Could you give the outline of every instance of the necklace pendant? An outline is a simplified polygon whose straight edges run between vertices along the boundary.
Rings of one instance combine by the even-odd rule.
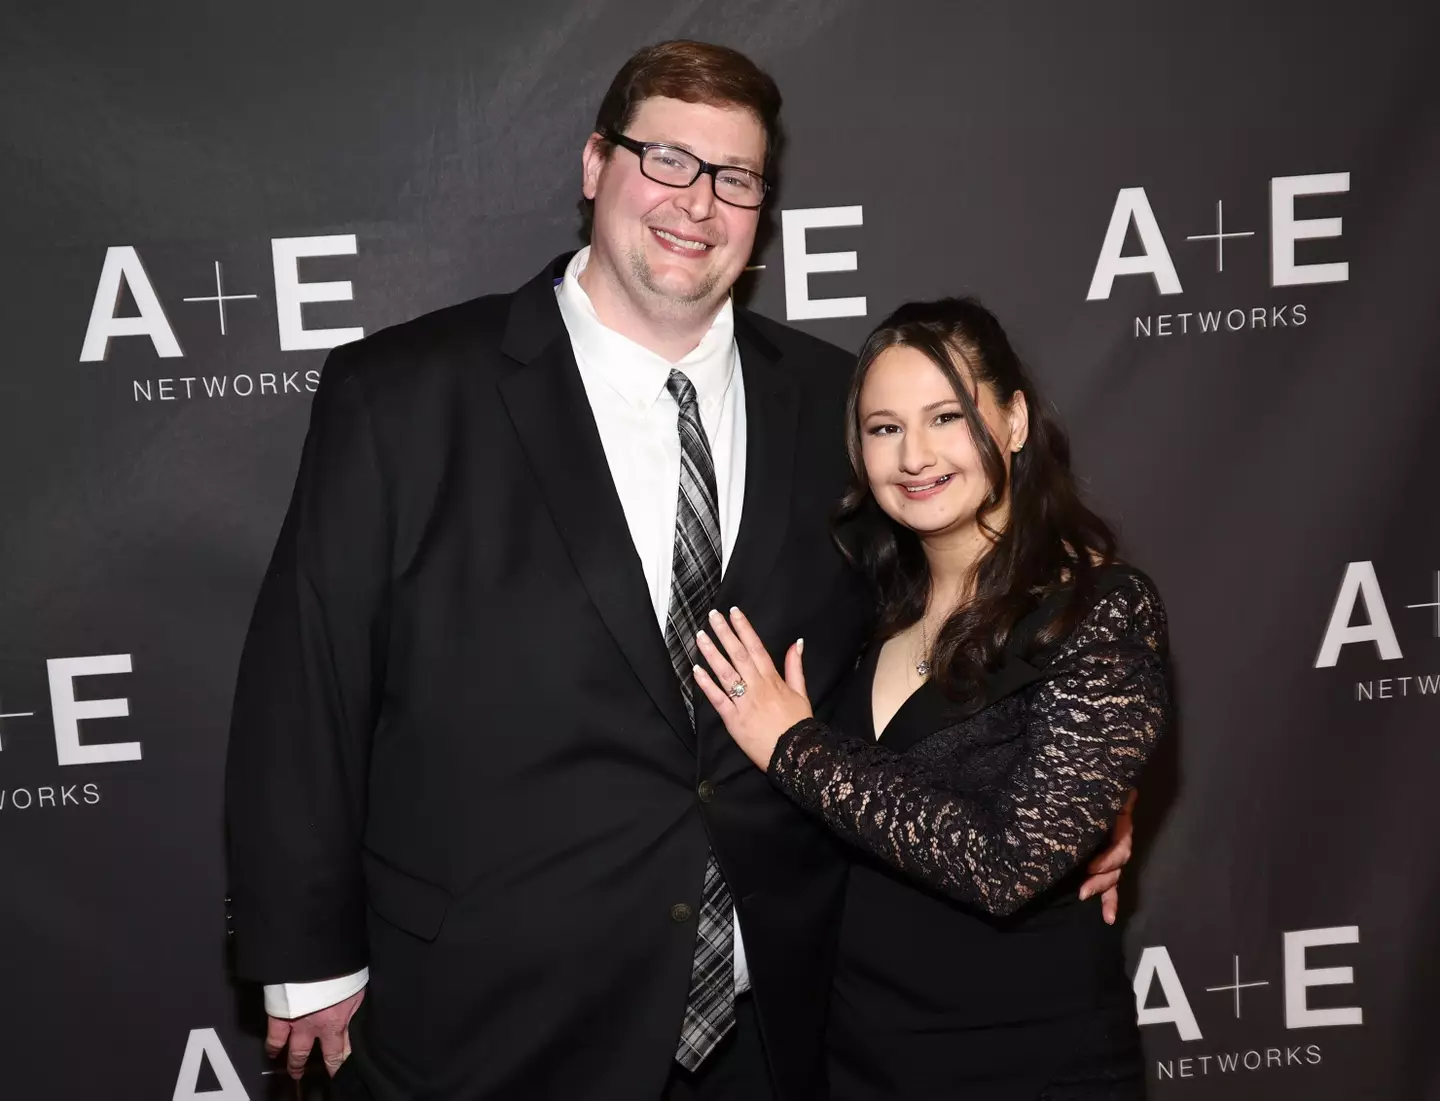
[[[929,677],[931,670],[930,662],[923,658],[916,662],[915,668],[918,675],[922,677]]]

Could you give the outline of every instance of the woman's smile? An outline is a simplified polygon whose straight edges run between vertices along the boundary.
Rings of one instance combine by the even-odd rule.
[[[946,474],[937,477],[933,477],[922,481],[916,480],[898,483],[908,499],[927,499],[935,496],[942,492],[953,479],[954,474]]]

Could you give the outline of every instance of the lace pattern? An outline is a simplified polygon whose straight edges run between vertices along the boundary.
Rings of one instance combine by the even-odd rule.
[[[1158,594],[1143,576],[1130,573],[1098,602],[1043,667],[1043,679],[924,739],[905,753],[849,737],[815,719],[804,720],[782,735],[770,764],[769,777],[795,802],[819,816],[843,838],[947,895],[995,914],[1012,914],[1076,867],[1106,836],[1171,714],[1166,665],[1166,615]]]

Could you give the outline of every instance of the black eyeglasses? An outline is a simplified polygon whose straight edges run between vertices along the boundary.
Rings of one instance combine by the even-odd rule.
[[[603,138],[635,154],[639,160],[642,173],[648,178],[664,185],[682,189],[690,186],[703,174],[711,175],[715,198],[730,205],[746,209],[758,209],[762,204],[771,184],[761,175],[739,166],[709,164],[685,149],[659,142],[640,142],[612,131],[602,131]]]

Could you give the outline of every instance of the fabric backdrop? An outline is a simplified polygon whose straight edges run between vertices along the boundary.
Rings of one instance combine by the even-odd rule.
[[[288,496],[324,349],[444,304],[514,287],[580,238],[579,152],[608,79],[638,45],[683,35],[739,46],[781,82],[789,140],[765,238],[739,291],[756,309],[851,349],[892,306],[916,297],[976,292],[1004,319],[1074,436],[1077,470],[1170,605],[1183,722],[1142,789],[1142,851],[1123,882],[1152,1093],[1159,1098],[1411,1099],[1440,1096],[1433,1046],[1439,981],[1440,513],[1436,506],[1440,261],[1435,214],[1440,145],[1434,4],[1392,2],[1123,4],[692,0],[531,0],[527,3],[100,3],[8,4],[0,23],[0,326],[0,981],[0,1096],[22,1098],[255,1098],[288,1095],[261,1053],[258,996],[227,979],[220,795],[228,713],[242,632]]]

